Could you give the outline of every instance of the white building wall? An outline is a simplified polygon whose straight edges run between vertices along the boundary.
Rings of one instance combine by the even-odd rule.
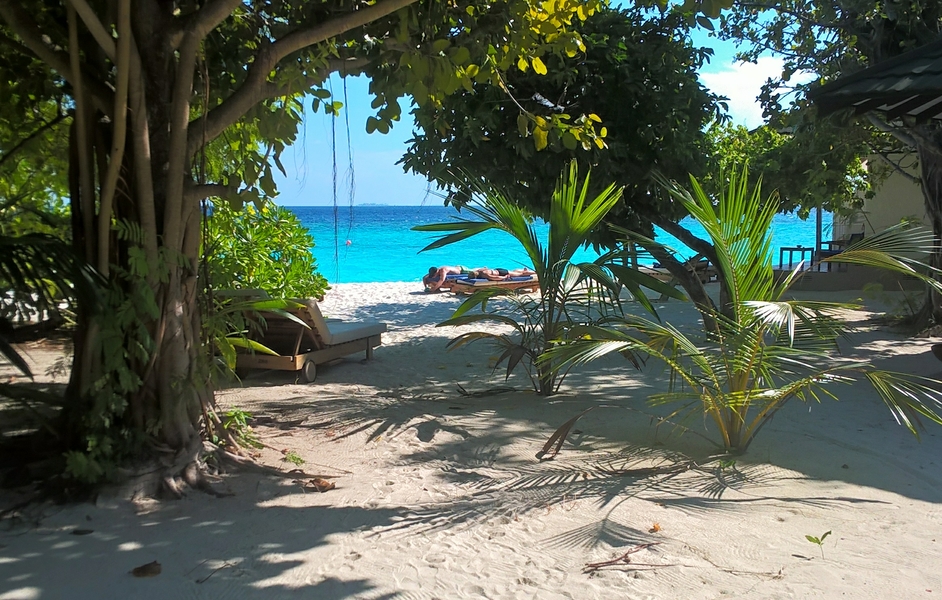
[[[923,196],[920,184],[912,181],[898,172],[893,171],[878,188],[874,197],[865,201],[863,211],[848,218],[834,217],[834,239],[846,239],[850,234],[862,232],[866,235],[872,235],[900,222],[905,218],[915,218],[921,220],[926,226],[931,225],[926,216]],[[915,178],[919,176],[918,165],[907,169]],[[873,163],[882,159],[874,159]]]

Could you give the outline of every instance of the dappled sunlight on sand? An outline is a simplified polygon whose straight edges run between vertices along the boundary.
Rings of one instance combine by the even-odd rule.
[[[481,597],[593,598],[838,597],[911,598],[942,590],[942,577],[934,566],[942,536],[942,428],[928,424],[920,443],[894,422],[873,391],[859,384],[838,389],[839,402],[788,405],[766,426],[745,456],[718,456],[709,425],[696,415],[677,427],[663,419],[672,409],[647,407],[648,395],[665,387],[667,374],[651,365],[640,371],[617,355],[574,370],[551,399],[536,395],[522,370],[506,379],[491,347],[478,343],[449,353],[444,347],[457,331],[434,327],[461,303],[451,295],[423,295],[416,284],[350,284],[335,287],[321,305],[325,315],[347,319],[377,318],[390,326],[372,362],[355,355],[319,370],[316,383],[302,386],[289,373],[259,372],[218,394],[221,411],[236,407],[252,413],[253,432],[263,445],[256,458],[280,474],[248,472],[223,475],[216,485],[235,494],[220,500],[196,493],[178,502],[109,500],[68,507],[37,506],[0,537],[0,591],[54,598],[68,581],[81,597],[194,597],[434,598]],[[942,365],[928,353],[929,340],[908,340],[874,325],[866,311],[857,311],[858,332],[840,346],[848,358],[866,358],[902,371],[940,377]],[[656,302],[662,320],[696,332],[699,316],[690,305]],[[575,424],[558,457],[541,461],[535,456],[560,425],[591,407]],[[127,571],[157,559],[164,571],[155,579],[133,579]],[[630,562],[584,574],[585,563],[611,560],[635,548]],[[308,491],[306,474],[329,479],[337,488],[324,493]],[[804,537],[833,531],[821,551]]]

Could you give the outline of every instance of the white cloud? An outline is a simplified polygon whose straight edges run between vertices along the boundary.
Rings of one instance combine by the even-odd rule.
[[[714,93],[728,98],[729,114],[733,123],[751,128],[757,127],[763,123],[762,109],[757,99],[760,93],[762,85],[770,78],[775,78],[781,75],[783,64],[782,59],[773,57],[760,57],[756,63],[736,63],[723,66],[715,65],[710,68],[718,69],[712,72],[701,72],[699,76],[703,84]],[[796,74],[791,81],[807,81],[811,76],[802,77]]]

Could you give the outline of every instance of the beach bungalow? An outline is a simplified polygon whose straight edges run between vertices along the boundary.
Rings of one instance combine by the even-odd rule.
[[[808,96],[818,108],[819,114],[824,115],[843,109],[851,109],[858,115],[876,111],[884,114],[888,120],[908,117],[918,121],[942,120],[942,85],[938,76],[942,63],[942,38],[916,49],[839,79],[811,91]],[[880,231],[907,218],[919,219],[926,225],[931,225],[926,213],[920,181],[920,172],[915,152],[908,156],[901,154],[889,157],[899,165],[899,169],[884,164],[884,168],[893,169],[874,197],[866,201],[862,213],[846,218],[836,218],[833,229],[835,239],[848,239],[849,235]],[[822,278],[806,277],[805,285],[817,286]],[[869,280],[868,273],[856,275],[864,283]],[[849,286],[828,289],[855,289]],[[878,158],[871,162],[877,169]],[[853,267],[848,267],[847,272],[853,273]]]
[[[928,228],[932,226],[926,214],[923,195],[920,182],[920,174],[916,154],[900,154],[891,155],[887,158],[899,166],[899,170],[885,163],[882,158],[874,157],[868,161],[868,168],[889,170],[889,174],[880,185],[872,198],[864,199],[863,209],[848,216],[834,216],[832,231],[834,239],[846,239],[856,232],[871,235],[899,223],[904,219],[919,221]]]
[[[882,231],[905,220],[915,220],[930,228],[931,224],[927,216],[919,176],[918,162],[914,155],[896,155],[888,157],[900,167],[900,171],[886,164],[882,158],[874,157],[868,161],[868,166],[875,169],[887,169],[891,170],[872,197],[864,199],[862,209],[849,215],[834,214],[830,225],[831,235],[825,239],[815,255],[822,256],[821,250],[840,249],[840,244],[827,245],[827,241],[843,241],[852,240],[859,236],[869,236]],[[868,284],[874,283],[882,285],[886,289],[920,289],[923,285],[916,280],[903,279],[886,271],[853,265],[827,266],[821,265],[803,276],[797,287],[804,290],[827,291],[861,289]]]

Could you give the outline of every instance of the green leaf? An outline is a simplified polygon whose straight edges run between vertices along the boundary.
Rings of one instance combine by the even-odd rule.
[[[526,114],[520,113],[517,118],[517,125],[518,131],[521,137],[526,137],[529,132],[529,120]]]
[[[714,26],[711,20],[704,16],[698,16],[696,19],[697,23],[703,28],[709,31],[714,31]]]
[[[562,135],[562,141],[565,148],[569,150],[575,150],[578,146],[578,141],[574,135],[571,132],[567,131]]]
[[[456,65],[461,66],[467,63],[470,59],[470,52],[467,47],[461,46],[453,50],[451,57],[452,62]]]

